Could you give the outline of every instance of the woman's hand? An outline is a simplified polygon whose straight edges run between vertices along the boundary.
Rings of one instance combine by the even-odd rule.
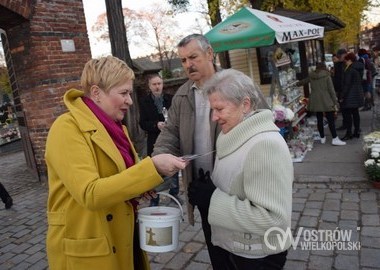
[[[188,164],[189,162],[179,157],[169,154],[160,154],[151,158],[159,174],[166,176],[172,176],[180,170],[184,169]]]
[[[139,209],[142,207],[142,203],[143,204],[150,201],[151,199],[155,199],[158,196],[155,190],[150,190],[133,199],[137,204],[135,204],[136,208]]]

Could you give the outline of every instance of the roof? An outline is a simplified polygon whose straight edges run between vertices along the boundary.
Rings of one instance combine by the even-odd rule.
[[[182,68],[182,62],[180,58],[173,58],[170,60],[171,68],[171,69]],[[168,66],[168,60],[164,60],[164,66]],[[159,61],[158,64],[160,65]]]
[[[161,63],[158,61],[154,62],[148,57],[142,57],[140,58],[132,59],[133,65],[137,70],[143,73],[147,73],[158,72],[162,70]],[[177,58],[174,58],[170,60],[171,66],[172,71],[173,69],[182,68],[182,64],[181,59]],[[164,59],[164,66],[168,67],[168,60]]]
[[[16,13],[3,6],[0,6],[0,24],[2,29],[7,30],[26,21],[27,21],[27,19]]]
[[[141,58],[137,58],[132,60],[133,64],[133,66],[139,70],[139,71],[145,73],[143,72],[149,73],[153,72],[157,72],[161,70],[161,65],[157,62],[155,62],[151,61],[148,57],[145,57]]]
[[[298,20],[324,27],[326,32],[328,31],[337,30],[345,27],[346,26],[344,22],[343,22],[338,18],[333,15],[324,13],[312,12],[308,12],[296,10],[292,10],[277,8],[273,13],[283,16],[292,18]]]

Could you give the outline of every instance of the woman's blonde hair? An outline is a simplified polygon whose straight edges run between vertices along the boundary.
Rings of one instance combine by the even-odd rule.
[[[102,57],[98,59],[92,59],[87,62],[84,67],[81,78],[81,85],[85,94],[85,95],[89,95],[91,87],[94,85],[96,85],[104,91],[108,93],[110,89],[116,86],[126,82],[130,80],[134,80],[135,76],[133,70],[123,61],[116,57],[112,56],[108,56],[106,57]]]

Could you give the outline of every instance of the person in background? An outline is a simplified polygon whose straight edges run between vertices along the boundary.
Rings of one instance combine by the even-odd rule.
[[[192,161],[182,172],[182,177],[185,190],[190,182],[202,176],[199,172],[200,168],[205,172],[212,172],[214,160],[215,141],[220,129],[215,122],[210,121],[211,113],[209,101],[203,90],[204,83],[209,79],[218,71],[214,63],[214,55],[213,50],[207,38],[199,34],[191,34],[180,41],[177,46],[179,58],[181,59],[183,67],[189,80],[180,87],[174,96],[168,114],[168,120],[167,124],[160,134],[155,144],[154,149],[153,156],[162,153],[172,153],[173,155],[180,156],[192,154],[207,154]],[[214,269],[223,269],[224,265],[223,252],[220,254],[221,248],[214,246],[211,242],[211,231],[210,226],[207,220],[208,214],[208,208],[198,207],[201,217],[202,226],[211,262]],[[187,203],[189,223],[193,225],[194,221],[193,205]],[[260,92],[260,103],[258,106],[268,107],[262,94]]]
[[[372,48],[372,56],[371,58],[377,71],[377,73],[379,73],[378,69],[380,68],[380,57],[379,59],[380,46],[376,46]]]
[[[371,60],[372,58],[373,65],[376,71],[373,77],[373,90],[374,88],[379,95],[380,93],[380,88],[379,90],[380,84],[380,80],[379,76],[380,70],[380,59],[379,54],[380,50],[380,46],[376,46],[372,48],[372,55]]]
[[[343,76],[343,82],[342,91],[340,97],[340,101],[343,118],[345,122],[344,125],[346,128],[346,133],[342,140],[349,140],[354,137],[359,138],[361,130],[360,129],[360,119],[359,108],[363,106],[364,100],[364,96],[362,86],[362,75],[364,68],[364,64],[356,59],[355,53],[349,52],[345,57],[345,61],[346,65]],[[354,133],[352,133],[352,122],[354,126]]]
[[[332,60],[333,64],[329,69],[330,74],[333,78],[334,77],[334,73],[335,73],[334,67],[335,63],[336,63],[340,60],[339,59],[335,53],[333,54],[332,55]]]
[[[308,111],[315,113],[317,118],[317,125],[322,144],[325,144],[326,140],[324,132],[324,125],[323,121],[324,115],[328,122],[329,129],[332,136],[332,145],[341,146],[346,144],[346,142],[341,141],[337,135],[335,127],[335,117],[334,117],[338,107],[338,102],[332,80],[329,72],[324,62],[317,62],[315,71],[312,71],[307,79],[301,81],[300,83],[305,84],[310,82],[311,87],[311,91],[309,99]]]
[[[212,120],[218,123],[221,128],[216,144],[216,161],[211,177],[209,173],[199,172],[204,175],[201,179],[191,182],[188,189],[189,202],[200,207],[208,208],[208,220],[211,226],[211,242],[222,249],[220,259],[225,263],[217,270],[242,270],[263,269],[267,270],[282,269],[285,263],[290,241],[285,241],[283,247],[276,233],[265,235],[271,228],[278,227],[285,231],[291,226],[292,201],[293,164],[286,142],[280,134],[278,127],[274,124],[271,110],[266,109],[262,110],[258,109],[260,89],[249,77],[239,71],[228,69],[217,73],[203,86],[209,97],[212,113]]]
[[[333,53],[335,54],[332,54],[332,59],[333,63],[335,63],[339,61],[339,59],[337,55],[338,54]]]
[[[13,200],[11,196],[10,196],[8,192],[2,183],[0,183],[0,197],[5,206],[5,209],[10,209],[13,204]]]
[[[161,154],[152,158],[148,157],[140,161],[130,139],[126,127],[120,123],[132,104],[131,94],[133,87],[134,74],[124,61],[112,56],[89,60],[84,67],[81,78],[82,91],[74,89],[68,90],[64,96],[64,103],[69,111],[57,118],[51,127],[47,138],[45,158],[47,164],[49,189],[47,207],[48,228],[47,235],[47,255],[50,269],[150,269],[147,256],[139,247],[136,225],[136,209],[141,198],[151,199],[153,195],[150,191],[163,182],[161,175],[171,176],[188,164],[182,159],[169,154]]]
[[[141,100],[140,109],[140,119],[139,123],[141,128],[147,132],[147,155],[150,157],[153,151],[154,144],[160,132],[165,126],[165,118],[163,114],[163,110],[167,110],[171,107],[172,95],[166,94],[163,93],[163,80],[158,73],[148,75],[148,85],[150,92],[146,97]],[[173,196],[181,203],[183,201],[178,197],[179,191],[179,178],[177,172],[171,179],[171,186],[169,190],[169,194]],[[157,198],[153,198],[150,203],[150,206],[159,206],[159,194]]]
[[[340,96],[342,91],[343,77],[344,70],[345,66],[344,58],[347,53],[346,49],[342,48],[337,51],[336,55],[338,60],[334,62],[334,68],[333,83],[336,94],[336,96],[340,101]],[[342,125],[339,127],[335,129],[338,130],[345,130],[346,128],[344,125],[344,117],[342,113]]]
[[[362,111],[366,111],[371,110],[371,109],[373,105],[373,97],[372,80],[372,76],[371,61],[369,55],[366,50],[367,49],[360,48],[358,51],[358,57],[359,57],[358,61],[362,62],[364,65],[363,74],[365,74],[362,78],[362,86],[364,93],[364,106],[362,110]]]

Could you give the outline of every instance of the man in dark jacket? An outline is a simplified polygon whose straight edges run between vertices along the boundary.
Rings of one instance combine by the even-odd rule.
[[[172,99],[172,95],[167,94],[163,94],[163,81],[159,74],[155,73],[148,76],[148,85],[150,92],[146,97],[142,99],[140,106],[140,119],[139,123],[141,128],[146,131],[147,135],[147,155],[150,156],[152,155],[154,145],[158,136],[166,123],[167,111],[170,108]],[[182,203],[181,199],[177,196],[179,192],[179,184],[178,173],[172,177],[171,187],[168,193],[173,196],[181,203]],[[151,200],[150,206],[157,206],[159,203],[159,196],[156,198]]]
[[[343,77],[343,81],[342,90],[340,97],[340,101],[344,122],[346,129],[346,133],[342,140],[349,140],[354,137],[359,139],[361,130],[360,127],[360,119],[359,108],[364,105],[364,94],[362,86],[362,79],[364,67],[364,64],[356,59],[355,53],[348,53],[345,57],[346,67],[344,71]],[[352,133],[352,122],[354,126],[354,133]]]
[[[343,76],[345,65],[344,58],[347,53],[346,49],[341,48],[337,51],[336,55],[338,59],[338,61],[334,63],[334,70],[333,81],[334,87],[338,101],[340,98],[340,94],[341,96],[343,81]],[[346,128],[344,125],[345,122],[343,118],[343,122],[342,126],[337,128],[336,130],[345,130]]]

